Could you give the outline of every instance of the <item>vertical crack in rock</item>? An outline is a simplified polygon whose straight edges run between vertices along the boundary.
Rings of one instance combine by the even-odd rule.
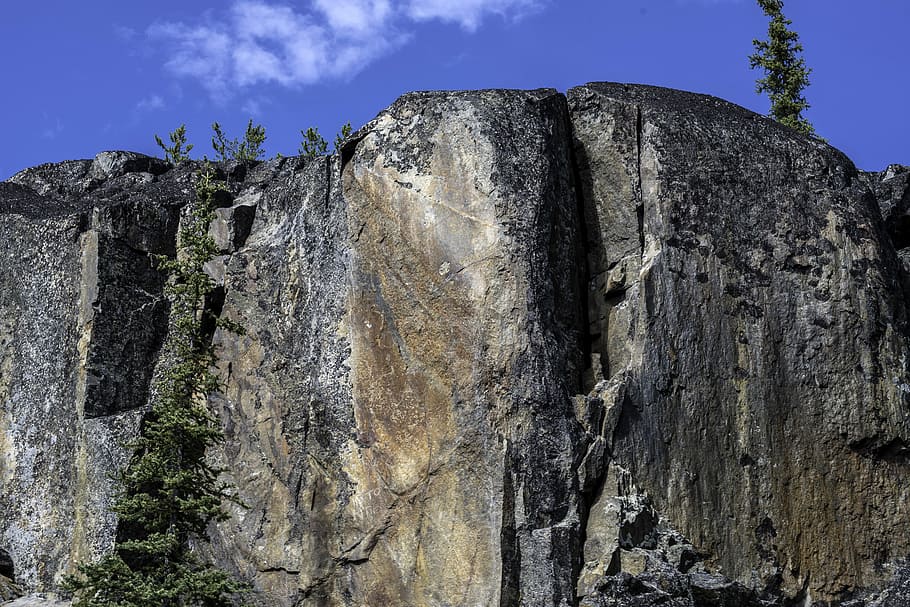
[[[644,200],[642,178],[642,114],[641,107],[636,105],[636,148],[637,156],[636,165],[637,185],[636,190],[638,197],[638,203],[636,207],[636,212],[638,224],[638,228],[640,251],[641,256],[644,257],[645,247],[644,206]],[[641,262],[644,263],[644,258]]]
[[[521,555],[516,533],[515,498],[514,480],[512,474],[512,453],[510,442],[506,440],[503,458],[503,477],[502,517],[500,525],[500,538],[501,572],[499,607],[520,607],[520,587]]]
[[[588,392],[593,386],[596,377],[601,375],[600,369],[595,373],[592,357],[592,337],[590,329],[590,307],[588,299],[590,296],[592,275],[590,259],[591,251],[590,239],[595,237],[588,225],[585,192],[582,183],[582,173],[578,155],[584,152],[576,143],[572,122],[567,109],[565,117],[565,126],[570,172],[574,188],[576,222],[578,227],[576,250],[576,264],[580,268],[578,289],[580,310],[580,320],[578,328],[582,360],[580,372],[579,384],[584,392]]]
[[[837,601],[851,588],[872,582],[878,577],[861,554],[906,554],[907,538],[886,533],[886,526],[906,527],[910,513],[895,496],[893,477],[906,465],[897,454],[907,442],[906,403],[899,386],[904,383],[907,340],[903,330],[899,278],[890,268],[889,256],[851,164],[838,152],[734,106],[709,97],[649,87],[594,84],[569,93],[577,134],[582,124],[605,125],[591,130],[593,143],[610,139],[611,125],[606,117],[635,106],[636,171],[643,202],[638,241],[644,241],[637,325],[630,334],[636,396],[624,410],[613,455],[668,518],[712,556],[734,581],[760,591],[781,575],[781,593],[796,597],[811,570],[808,592],[814,600]],[[889,522],[880,526],[861,514],[868,506],[852,489],[858,482],[891,505],[880,511]],[[765,516],[775,521],[777,535],[765,558],[755,551],[754,529]],[[603,183],[615,183],[608,169],[597,173]],[[619,327],[610,314],[606,332]],[[608,148],[591,156],[608,157]]]

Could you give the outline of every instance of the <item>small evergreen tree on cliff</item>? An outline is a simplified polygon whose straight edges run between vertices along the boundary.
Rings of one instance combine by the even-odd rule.
[[[212,280],[203,272],[203,266],[217,254],[217,247],[207,231],[214,214],[214,198],[220,186],[208,168],[197,177],[196,198],[182,224],[180,235],[181,250],[176,259],[160,259],[160,268],[170,276],[166,289],[172,304],[172,318],[164,354],[172,364],[157,387],[157,395],[133,447],[136,451],[128,468],[119,475],[120,490],[114,509],[121,523],[114,552],[97,563],[79,566],[77,575],[66,578],[65,587],[76,595],[73,607],[217,607],[233,605],[232,598],[244,587],[225,572],[203,562],[188,548],[191,540],[204,541],[207,524],[228,518],[221,502],[233,499],[231,486],[219,480],[222,470],[213,467],[206,459],[206,450],[224,439],[217,420],[207,407],[207,395],[219,389],[219,380],[212,371],[216,356],[210,333],[213,322],[235,332],[242,330],[234,323],[214,318],[204,307],[205,296],[215,289]]]
[[[263,157],[265,153],[263,146],[266,139],[265,128],[261,125],[254,125],[251,118],[246,128],[243,139],[228,139],[218,121],[212,124],[213,134],[212,143],[217,159],[222,161],[231,160],[237,160],[243,162],[253,162]]]
[[[340,133],[336,134],[334,145],[334,150],[337,154],[339,152],[343,143],[346,138],[350,136],[353,130],[352,126],[350,121],[341,126]]]
[[[171,164],[176,165],[189,159],[189,152],[194,148],[193,144],[187,144],[186,129],[185,125],[182,125],[168,135],[171,142],[170,146],[166,145],[157,134],[154,136],[157,145],[162,148],[165,154],[165,160]]]
[[[298,153],[306,158],[312,159],[327,153],[328,149],[328,143],[321,135],[316,127],[309,127],[306,131],[300,130],[302,139]]]
[[[756,91],[760,93],[767,92],[771,102],[770,114],[777,121],[806,134],[813,135],[814,130],[811,124],[802,116],[802,112],[810,107],[802,93],[809,84],[810,71],[801,55],[803,50],[797,33],[787,28],[793,23],[783,16],[783,0],[757,0],[765,14],[770,18],[767,41],[752,40],[756,52],[749,57],[751,69],[760,68],[764,70],[765,76],[757,81]]]

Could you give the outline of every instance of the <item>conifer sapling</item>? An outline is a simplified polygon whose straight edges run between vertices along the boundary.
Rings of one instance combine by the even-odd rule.
[[[193,148],[193,144],[187,144],[185,125],[182,125],[168,135],[172,145],[168,146],[162,140],[156,133],[155,140],[158,146],[162,148],[165,154],[165,160],[174,165],[189,159],[189,153]]]

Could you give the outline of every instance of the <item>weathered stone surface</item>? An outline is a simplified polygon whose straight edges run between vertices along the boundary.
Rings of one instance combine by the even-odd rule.
[[[71,562],[95,557],[111,547],[115,521],[109,511],[112,490],[111,475],[127,457],[122,444],[134,434],[139,409],[146,404],[151,374],[166,324],[166,307],[161,296],[162,279],[151,267],[149,254],[173,251],[180,191],[168,191],[169,206],[156,205],[156,187],[148,186],[121,204],[107,198],[115,179],[70,201],[41,195],[21,183],[42,183],[58,194],[66,191],[75,163],[65,163],[57,167],[47,166],[17,174],[18,184],[2,183],[3,205],[0,220],[0,474],[0,545],[13,559],[16,581],[28,589],[52,589]]]
[[[874,200],[853,165],[834,149],[717,99],[656,88],[595,84],[568,92],[579,158],[612,158],[610,173],[590,161],[579,161],[582,190],[592,192],[586,215],[593,297],[604,302],[600,313],[592,316],[592,335],[608,377],[622,370],[628,379],[620,418],[608,447],[661,512],[734,578],[759,590],[780,588],[788,595],[830,601],[879,578],[873,563],[907,554],[910,536],[892,530],[906,528],[910,517],[901,479],[907,470],[908,406],[906,307],[899,266]],[[599,243],[616,239],[603,217],[623,217],[628,243],[638,214],[639,249],[613,291],[600,276],[629,259]]]
[[[894,245],[894,249],[903,249],[910,245],[910,202],[910,167],[898,165],[890,165],[886,170],[879,173],[866,173],[865,177],[878,202],[884,222]]]
[[[8,601],[11,601],[22,596],[22,590],[14,583],[12,579],[4,575],[0,575],[0,604],[4,604]]]
[[[352,529],[369,529],[388,524],[382,538],[356,574],[366,604],[572,604],[581,525],[574,476],[581,435],[569,396],[578,391],[580,307],[576,271],[576,205],[571,177],[565,99],[553,91],[541,91],[406,95],[366,127],[342,178],[354,243],[348,306],[352,348],[351,367],[358,448],[348,463],[348,473],[361,487],[348,510]]]
[[[877,199],[888,234],[900,260],[906,276],[910,276],[910,167],[898,165],[891,165],[886,170],[879,173],[866,173],[865,177]]]
[[[573,474],[579,435],[569,396],[578,390],[576,226],[564,99],[551,91],[407,95],[361,131],[337,181],[330,181],[339,168],[321,161],[305,166],[293,187],[264,190],[246,247],[234,254],[227,268],[225,313],[247,326],[246,337],[224,336],[223,359],[230,369],[224,409],[230,431],[225,457],[234,471],[247,462],[268,461],[269,475],[235,475],[244,500],[255,505],[235,528],[224,528],[225,556],[253,549],[245,564],[276,604],[297,598],[301,604],[463,605],[535,603],[572,604],[580,522]],[[477,176],[471,180],[456,178],[468,170]]]
[[[206,305],[247,328],[243,336],[215,331],[225,392],[212,400],[228,439],[211,457],[228,470],[243,502],[199,549],[255,586],[250,602],[264,606],[614,606],[903,605],[907,600],[910,506],[905,498],[910,433],[905,258],[910,259],[906,168],[862,175],[837,151],[718,99],[650,87],[592,84],[562,95],[550,90],[408,94],[347,140],[339,157],[218,165],[229,186],[211,229],[221,253],[206,269],[220,287]],[[139,154],[106,151],[95,158],[27,169],[0,185],[0,553],[8,551],[18,592],[53,592],[64,571],[109,549],[115,533],[110,474],[127,460],[121,444],[134,434],[147,401],[168,321],[161,280],[149,255],[175,253],[180,210],[193,194],[193,162],[174,168]]]
[[[214,240],[216,245],[222,253],[229,253],[242,247],[250,233],[255,215],[257,202],[260,194],[256,193],[236,201],[231,207],[215,209],[215,217],[210,228],[210,234]]]
[[[292,159],[260,166],[248,174],[235,202],[256,200],[256,214],[244,246],[225,258],[223,315],[243,323],[245,336],[216,333],[226,385],[223,396],[214,400],[225,423],[227,439],[220,455],[248,509],[236,509],[234,519],[218,527],[214,549],[216,556],[256,584],[263,605],[292,605],[306,592],[326,595],[323,579],[335,569],[341,549],[337,532],[339,512],[354,489],[345,476],[342,459],[354,432],[347,364],[350,348],[345,321],[345,295],[349,253],[344,205],[341,201],[337,167],[324,158],[298,163]]]
[[[90,172],[94,161],[88,160],[73,160],[59,163],[51,163],[25,169],[11,177],[8,182],[28,187],[43,196],[56,197],[68,197],[85,193],[91,186]],[[71,208],[71,201],[64,198],[65,209]]]

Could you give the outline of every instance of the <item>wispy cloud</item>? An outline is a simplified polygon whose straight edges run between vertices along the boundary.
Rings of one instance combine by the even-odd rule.
[[[148,33],[151,38],[157,40],[167,40],[171,53],[164,67],[177,76],[200,79],[212,92],[216,93],[224,89],[228,82],[230,64],[231,38],[228,33],[207,25],[191,26],[181,23],[156,23],[149,28]]]
[[[241,106],[241,110],[250,117],[257,118],[263,114],[263,108],[269,104],[269,99],[260,96],[258,97],[250,98],[243,102]]]
[[[417,21],[438,20],[456,23],[469,31],[474,31],[479,27],[484,19],[492,15],[496,15],[506,18],[517,18],[540,9],[543,4],[538,0],[409,0],[406,7],[407,15],[412,19]]]
[[[51,140],[55,139],[64,131],[64,127],[62,123],[59,118],[55,120],[54,124],[43,129],[41,133],[42,138]],[[45,115],[45,121],[47,118]]]
[[[268,0],[235,0],[226,13],[196,24],[181,22],[159,22],[148,28],[147,35],[169,51],[164,67],[173,75],[198,80],[214,95],[225,95],[232,89],[271,83],[287,87],[294,87],[328,80],[352,77],[372,62],[407,42],[416,23],[432,20],[454,23],[469,31],[475,31],[487,17],[496,15],[512,20],[539,8],[544,0],[352,0],[310,0],[292,5],[275,3]]]
[[[116,25],[116,23],[113,27],[114,33],[116,37],[123,41],[128,42],[132,41],[136,36],[137,33],[136,30],[130,27],[121,25]]]
[[[336,32],[357,36],[374,33],[377,28],[385,25],[393,17],[393,8],[390,0],[313,0],[313,8],[324,16],[330,29]]]
[[[140,112],[152,111],[162,109],[165,107],[165,103],[164,98],[156,94],[146,98],[140,99],[137,103],[135,109]]]

